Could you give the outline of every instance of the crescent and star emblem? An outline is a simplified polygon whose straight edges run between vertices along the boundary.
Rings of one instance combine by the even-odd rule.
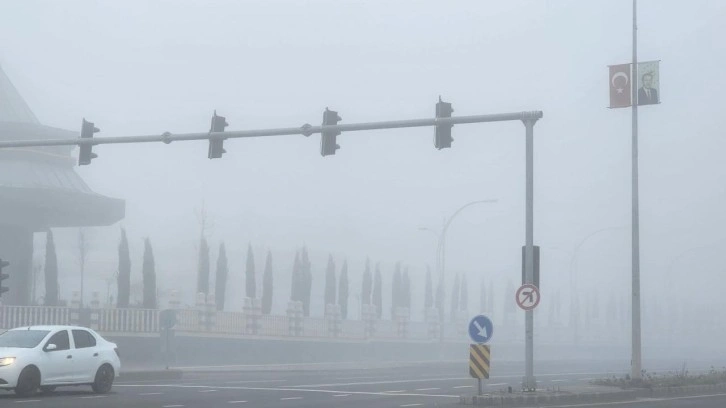
[[[617,93],[623,93],[624,89],[624,87],[628,85],[629,80],[628,76],[625,72],[619,71],[612,76],[611,80],[612,86],[616,89]],[[620,77],[624,78],[625,82],[623,86],[621,87],[615,84],[616,79],[618,78]]]

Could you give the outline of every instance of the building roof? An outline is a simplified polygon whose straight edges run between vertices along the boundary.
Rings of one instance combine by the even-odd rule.
[[[39,124],[40,123],[30,108],[14,86],[0,66],[0,122],[13,122]]]
[[[72,146],[52,146],[48,147],[14,148],[0,149],[0,224],[18,225],[38,231],[54,227],[75,227],[113,224],[124,217],[125,205],[123,200],[106,197],[92,191],[74,169],[75,159],[71,154]],[[0,140],[22,140],[67,139],[80,137],[77,132],[42,125],[0,67]]]

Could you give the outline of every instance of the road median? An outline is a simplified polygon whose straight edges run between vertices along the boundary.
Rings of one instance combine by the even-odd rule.
[[[670,398],[721,394],[726,392],[726,383],[714,384],[693,385],[626,389],[604,386],[589,386],[542,390],[535,392],[517,392],[506,390],[480,395],[460,395],[460,405],[519,407],[535,407],[554,405],[560,405],[636,401],[640,399],[666,400]]]

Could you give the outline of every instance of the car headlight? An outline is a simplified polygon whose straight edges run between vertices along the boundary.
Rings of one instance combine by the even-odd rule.
[[[10,365],[14,363],[16,359],[15,357],[3,357],[5,358],[0,358],[0,367],[6,366]]]

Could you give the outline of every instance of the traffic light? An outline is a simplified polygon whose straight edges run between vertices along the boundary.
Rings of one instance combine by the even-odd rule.
[[[2,272],[3,268],[4,268],[10,265],[10,263],[1,259],[0,260],[0,297],[1,297],[3,293],[7,292],[9,290],[6,286],[5,288],[3,281],[9,278],[8,274]]]
[[[337,136],[342,133],[339,131],[322,130],[321,135],[321,156],[333,155],[340,147],[337,143]],[[341,118],[336,111],[332,111],[327,108],[325,109],[323,117],[323,126],[337,125]]]
[[[437,149],[450,148],[453,140],[451,132],[453,125],[449,124],[435,125],[435,146]],[[439,100],[436,105],[436,118],[450,118],[453,112],[452,103],[443,102],[439,96]]]
[[[208,155],[208,159],[221,158],[226,151],[223,147],[224,136],[212,133],[222,133],[228,125],[225,117],[216,115],[216,109],[211,121],[209,146]]]
[[[92,159],[98,157],[97,154],[93,153],[91,144],[81,144],[80,147],[78,165],[89,165]],[[93,138],[93,134],[98,132],[101,130],[95,127],[93,122],[89,122],[83,119],[81,133],[81,139],[89,139]]]

